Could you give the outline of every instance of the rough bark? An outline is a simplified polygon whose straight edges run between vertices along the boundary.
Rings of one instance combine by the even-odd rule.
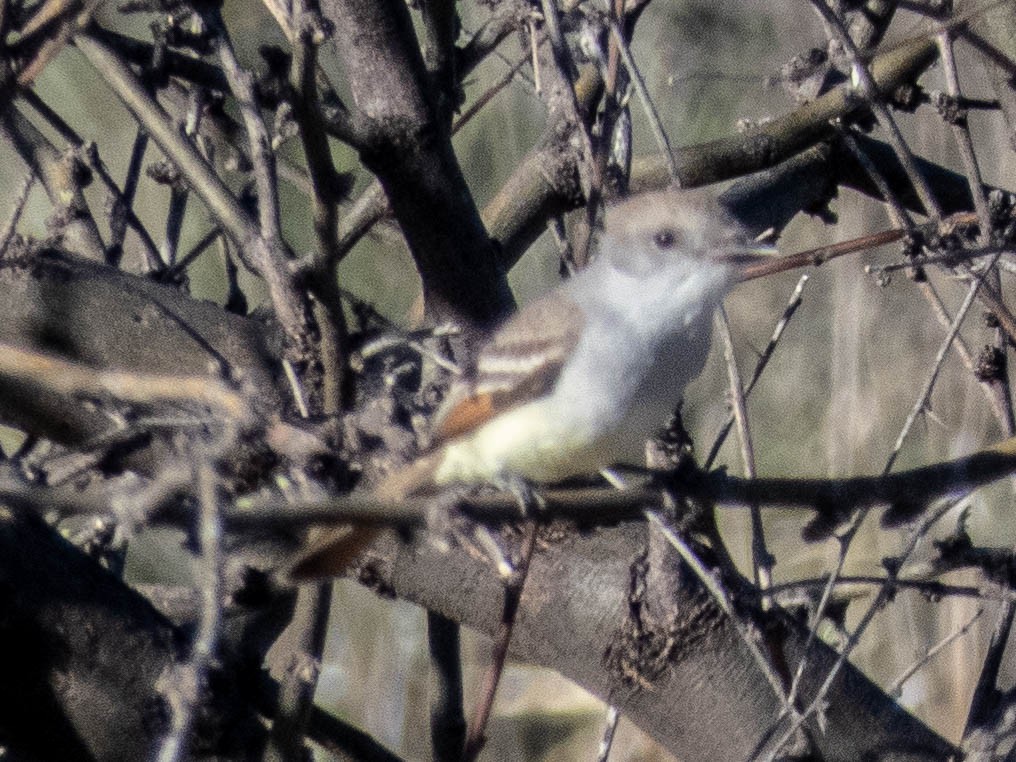
[[[670,599],[666,616],[657,613],[657,623],[669,617],[668,631],[641,628],[636,639],[631,619],[635,601],[649,596],[633,587],[633,570],[644,553],[646,526],[628,525],[567,535],[544,544],[532,561],[512,641],[514,658],[555,669],[618,708],[680,759],[747,759],[786,728],[778,720],[780,705],[735,628],[702,588],[684,573],[684,584],[659,594]],[[425,542],[406,546],[392,536],[376,547],[361,571],[362,578],[386,591],[418,603],[484,633],[494,633],[500,619],[503,588],[490,566],[461,553],[441,553]],[[900,755],[910,759],[943,759],[952,752],[951,745],[903,710],[849,663],[829,691],[824,731],[812,719],[807,728],[822,759],[847,761]],[[776,612],[770,616],[769,632],[777,634],[788,669],[796,669],[807,635],[806,628]],[[812,649],[801,696],[803,706],[811,700],[837,654],[819,642]]]
[[[148,601],[67,542],[31,512],[5,509],[0,517],[0,633],[0,670],[5,675],[3,697],[0,701],[0,742],[19,759],[129,761],[151,758],[167,730],[169,714],[164,691],[170,684],[171,669],[186,657],[188,637],[154,609]],[[205,757],[222,750],[239,759],[252,753],[260,744],[263,732],[244,694],[238,669],[226,679],[214,679],[192,744]]]
[[[406,5],[398,0],[326,0],[321,6],[336,28],[335,47],[352,90],[354,139],[364,164],[376,175],[386,193],[421,275],[428,314],[434,319],[459,318],[485,327],[507,315],[513,304],[504,269],[487,234],[451,145],[450,132],[441,119],[427,85],[425,68]]]
[[[24,246],[10,252],[0,263],[0,341],[21,348],[56,356],[94,368],[138,373],[209,377],[237,385],[248,395],[260,416],[276,415],[282,408],[267,344],[271,331],[258,321],[229,314],[213,303],[193,299],[177,289],[99,265],[55,249]],[[0,378],[0,421],[66,445],[81,445],[116,430],[106,410],[18,381]],[[136,451],[130,466],[150,471],[153,461],[144,462]],[[148,443],[140,443],[137,450],[148,450]]]

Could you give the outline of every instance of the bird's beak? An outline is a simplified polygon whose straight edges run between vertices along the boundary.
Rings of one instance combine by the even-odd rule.
[[[753,279],[765,273],[772,264],[778,253],[776,247],[768,244],[751,244],[746,246],[733,247],[715,252],[712,258],[716,261],[732,266],[737,273],[737,281],[743,281]]]

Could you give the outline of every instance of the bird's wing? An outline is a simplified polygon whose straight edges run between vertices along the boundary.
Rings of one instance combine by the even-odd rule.
[[[435,446],[474,430],[502,412],[523,402],[539,398],[552,390],[563,366],[575,348],[583,329],[584,313],[578,305],[558,291],[532,302],[505,323],[479,353],[474,372],[469,378],[455,384],[435,418],[431,445]]]
[[[431,445],[432,449],[447,441],[468,433],[500,413],[522,402],[541,397],[551,391],[581,335],[584,313],[574,302],[558,293],[533,302],[508,321],[479,353],[474,372],[469,379],[454,384],[437,415]],[[377,527],[342,526],[319,533],[291,567],[288,573],[294,581],[303,581],[342,574],[350,569],[379,532]],[[441,456],[440,450],[425,454],[385,478],[373,491],[382,502],[396,502],[431,485],[433,473]]]

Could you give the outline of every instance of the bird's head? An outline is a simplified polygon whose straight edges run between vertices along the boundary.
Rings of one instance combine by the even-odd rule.
[[[650,278],[656,275],[676,284],[686,278],[698,278],[726,289],[739,280],[747,268],[765,258],[766,248],[755,243],[747,232],[712,195],[703,192],[672,190],[639,195],[607,209],[599,246],[600,256],[607,258],[613,268],[637,278]]]

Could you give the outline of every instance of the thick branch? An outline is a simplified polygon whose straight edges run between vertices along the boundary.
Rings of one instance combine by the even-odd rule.
[[[505,275],[482,223],[451,146],[449,131],[439,118],[406,5],[399,0],[326,0],[321,6],[334,25],[336,50],[343,64],[357,110],[360,155],[366,166],[376,174],[385,191],[422,276],[428,313],[432,317],[460,317],[486,325],[505,315],[513,305]]]
[[[830,120],[847,117],[863,106],[844,85],[791,113],[743,134],[678,149],[673,153],[682,186],[693,187],[733,178],[774,167],[835,134]],[[582,202],[577,180],[576,158],[549,135],[523,161],[485,211],[484,217],[493,237],[500,242],[506,266],[510,267],[543,230],[550,216],[572,208]],[[874,60],[871,67],[876,82],[883,91],[889,91],[916,77],[936,59],[936,48],[932,39],[919,39],[900,46]],[[665,188],[671,182],[666,162],[660,155],[638,159],[633,163],[631,191]],[[603,83],[594,66],[583,69],[575,87],[580,103],[587,104],[594,101]],[[812,183],[821,179],[819,175],[811,174],[807,176]]]
[[[5,616],[0,626],[0,665],[6,680],[0,705],[0,740],[20,759],[135,760],[150,758],[167,726],[161,681],[182,654],[182,641],[177,630],[142,597],[68,543],[30,511],[6,511],[0,521],[0,598]],[[194,756],[200,757],[217,743],[224,748],[254,748],[264,733],[240,692],[219,694],[214,710],[203,714]],[[209,720],[225,723],[216,728],[206,727]]]
[[[0,340],[31,352],[59,357],[90,368],[148,375],[205,377],[242,385],[262,418],[280,409],[281,401],[272,378],[272,360],[265,343],[264,329],[259,323],[226,313],[213,303],[192,299],[175,289],[53,250],[25,249],[9,253],[0,268]],[[85,405],[76,395],[63,395],[24,379],[5,378],[0,383],[0,421],[68,445],[85,443],[115,429],[109,415],[92,405]]]
[[[831,120],[848,118],[866,107],[849,85],[843,85],[786,115],[753,129],[744,135],[736,135],[678,150],[674,153],[682,186],[697,186],[712,183],[764,169],[832,136],[835,132]],[[920,38],[901,45],[873,60],[870,67],[872,77],[880,92],[887,93],[919,76],[938,56],[934,39]],[[633,163],[632,190],[664,187],[670,183],[665,161],[660,157],[649,157]]]
[[[766,733],[775,723],[781,706],[729,620],[714,608],[697,584],[690,583],[673,592],[670,624],[665,632],[644,630],[639,634],[670,646],[663,659],[655,663],[630,640],[635,593],[632,564],[642,555],[644,528],[632,525],[554,541],[534,557],[511,644],[516,658],[554,668],[616,706],[681,759],[746,759],[764,745]],[[423,542],[409,549],[391,539],[366,564],[373,581],[396,594],[484,632],[493,634],[500,620],[503,588],[492,568],[459,553],[441,553]],[[949,755],[949,745],[904,712],[855,669],[847,668],[833,686],[824,731],[813,734],[823,760],[852,760],[881,756],[889,750],[911,751],[917,759],[941,759]],[[786,638],[781,657],[794,667],[808,633],[803,627],[775,615],[772,620],[774,639]],[[811,651],[808,674],[815,678],[802,688],[805,700],[810,698],[836,655],[830,648],[818,646]],[[631,670],[622,676],[614,667],[620,658]]]

